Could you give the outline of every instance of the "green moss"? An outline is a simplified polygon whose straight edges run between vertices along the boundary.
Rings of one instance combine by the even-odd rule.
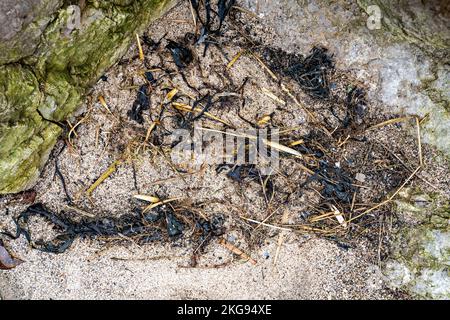
[[[424,194],[418,190],[406,189],[400,194],[401,199],[397,201],[397,210],[402,226],[396,233],[391,246],[391,258],[386,262],[385,274],[390,285],[404,289],[419,297],[446,299],[450,298],[450,275],[449,271],[450,261],[450,207],[447,200],[436,194]],[[428,204],[424,206],[422,199]]]
[[[35,128],[40,122],[40,118],[36,110],[42,98],[42,94],[38,91],[38,82],[31,71],[18,65],[8,65],[0,67],[0,113],[1,117],[0,130],[0,158],[5,160],[14,148],[30,138],[35,132]]]
[[[55,14],[55,18],[45,29],[39,40],[39,44],[33,48],[34,54],[24,59],[22,64],[0,66],[0,116],[0,194],[23,191],[34,184],[42,167],[61,132],[61,128],[46,120],[63,121],[76,110],[88,88],[112,65],[125,53],[136,32],[140,32],[172,2],[168,0],[151,0],[123,1],[117,0],[112,3],[89,1],[82,14],[81,28],[72,30],[67,28],[70,10],[62,6]],[[14,58],[27,56],[19,49],[19,55]],[[55,1],[48,0],[49,5],[54,5]]]

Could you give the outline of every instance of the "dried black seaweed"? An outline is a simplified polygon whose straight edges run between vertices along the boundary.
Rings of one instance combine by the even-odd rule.
[[[66,144],[63,145],[63,146],[57,154],[56,153],[55,160],[55,176],[56,174],[59,178],[61,182],[64,192],[66,196],[66,199],[65,199],[69,205],[72,204],[72,199],[68,191],[64,176],[63,175],[59,168],[58,159],[59,156],[65,148],[66,146]]]
[[[310,55],[305,58],[301,55],[287,53],[279,49],[275,49],[266,47],[263,51],[263,56],[271,69],[281,75],[290,77],[298,83],[300,87],[312,96],[324,99],[329,97],[330,90],[329,86],[328,77],[329,73],[334,69],[334,65],[331,54],[330,56],[327,49],[322,47],[314,47],[311,51]]]
[[[353,194],[356,190],[353,184],[353,180],[348,173],[334,164],[330,165],[327,161],[321,160],[319,163],[319,167],[312,176],[308,178],[306,184],[310,182],[315,180],[319,182],[323,187],[321,191],[322,196],[330,201],[334,201],[337,203],[343,203],[350,204],[352,199]]]
[[[30,206],[15,219],[16,231],[15,235],[5,232],[1,233],[13,239],[19,238],[22,234],[34,248],[48,253],[64,253],[77,238],[89,238],[102,237],[107,239],[116,237],[129,238],[140,244],[164,240],[167,236],[171,239],[178,239],[186,228],[186,223],[194,224],[199,242],[204,242],[206,236],[223,234],[223,220],[216,216],[210,222],[197,216],[188,210],[176,214],[172,207],[164,205],[155,208],[151,211],[144,213],[138,208],[131,214],[125,214],[117,218],[108,217],[95,219],[84,219],[78,222],[68,218],[64,212],[57,214],[49,211],[41,202]],[[57,234],[51,241],[34,240],[30,231],[27,226],[29,219],[35,215],[43,218],[53,225]],[[184,217],[184,221],[180,219],[180,215]],[[166,234],[162,231],[166,229]]]
[[[166,47],[171,53],[174,62],[179,69],[185,68],[187,65],[193,61],[193,57],[192,53],[190,49],[182,45],[181,44],[171,40],[168,40],[168,45],[167,43]]]
[[[264,188],[264,194],[270,199],[274,193],[274,185],[271,177],[263,174],[261,172],[255,165],[251,164],[237,165],[222,164],[216,167],[216,172],[220,173],[227,170],[227,177],[234,181],[239,183],[250,182],[255,182],[259,184],[265,181]]]
[[[14,221],[16,224],[16,235],[4,233],[14,239],[16,239],[22,235],[31,243],[33,247],[44,252],[57,253],[63,253],[70,247],[75,239],[80,238],[104,236],[105,237],[119,236],[132,237],[141,243],[145,243],[162,239],[162,235],[160,229],[152,225],[147,224],[145,219],[140,216],[127,214],[117,218],[108,218],[85,220],[78,222],[73,221],[62,214],[56,214],[46,209],[42,204],[38,203],[29,207],[18,216]],[[26,225],[30,217],[37,216],[42,217],[53,224],[58,233],[56,237],[49,241],[38,240],[32,241],[32,237],[30,232]]]
[[[220,33],[220,29],[222,28],[223,22],[224,22],[232,7],[235,3],[237,1],[233,0],[219,0],[217,5],[218,9],[219,25],[218,29],[214,32],[219,33]]]
[[[146,79],[152,86],[156,85],[157,80],[155,78],[152,72],[150,71],[148,71],[144,73]]]
[[[201,14],[200,2],[195,0],[190,0],[192,7],[194,10],[196,18],[202,26],[198,38],[196,42],[197,45],[204,43],[205,47],[204,48],[203,56],[205,56],[209,45],[212,42],[208,39],[212,36],[216,37],[220,36],[222,27],[225,20],[236,1],[234,0],[219,0],[217,3],[217,10],[213,10],[212,5],[210,0],[204,0],[204,21]],[[214,29],[215,16],[218,20],[217,28]]]
[[[158,41],[154,41],[149,35],[145,34],[143,36],[143,43],[147,46],[152,50],[156,50],[160,45],[163,39],[166,37],[167,33],[165,33]]]
[[[353,87],[348,93],[345,101],[345,105],[347,110],[346,116],[342,122],[344,129],[352,124],[356,124],[357,125],[361,124],[365,115],[367,107],[366,96],[364,90],[357,87]]]
[[[136,99],[133,104],[132,109],[128,111],[128,115],[130,119],[142,124],[144,120],[142,114],[143,110],[148,110],[150,107],[150,100],[147,94],[149,88],[148,84],[144,84],[139,88]]]

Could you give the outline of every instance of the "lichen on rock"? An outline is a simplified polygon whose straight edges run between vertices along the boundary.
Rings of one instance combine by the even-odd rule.
[[[417,190],[407,189],[402,192],[402,197],[396,203],[401,225],[392,243],[390,259],[386,262],[384,273],[388,283],[391,287],[404,289],[412,294],[422,298],[443,299],[450,299],[450,205],[439,203],[443,201],[436,195],[428,195]]]
[[[435,55],[444,56],[448,50],[448,44],[450,40],[450,35],[447,31],[447,25],[450,12],[447,1],[437,0],[418,1],[404,0],[397,1],[375,0],[357,0],[358,4],[367,11],[368,8],[375,5],[379,7],[382,14],[381,21],[385,29],[379,31],[382,32],[386,29],[389,31],[390,35],[400,40],[417,45]]]
[[[42,33],[50,22],[55,11],[62,6],[63,0],[24,0],[20,1],[12,0],[1,0],[0,5],[0,65],[7,63],[14,62],[24,57],[31,55],[39,44]]]

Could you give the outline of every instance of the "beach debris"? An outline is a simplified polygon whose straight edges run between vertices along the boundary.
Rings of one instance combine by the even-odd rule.
[[[202,18],[200,4],[201,6],[201,1],[195,0],[190,0],[191,10],[195,24],[199,21],[202,26],[198,37],[196,43],[198,45],[203,43],[205,45],[203,53],[203,56],[205,56],[208,48],[213,39],[210,38],[219,37],[221,34],[221,30],[223,26],[225,20],[236,1],[234,0],[219,0],[217,3],[217,9],[213,11],[213,7],[210,0],[204,0],[204,15]],[[214,28],[215,24],[218,27]],[[217,19],[219,21],[214,21]]]
[[[286,103],[286,102],[278,97],[268,89],[263,87],[264,88],[261,88],[262,93],[263,93],[274,101],[281,105],[285,105]]]
[[[364,118],[367,110],[367,106],[366,95],[363,89],[357,87],[353,87],[348,93],[345,101],[345,105],[347,108],[345,117],[342,121],[342,127],[346,128],[352,124],[359,125],[363,122],[363,118]]]
[[[143,43],[147,46],[152,50],[156,50],[160,45],[162,41],[167,35],[167,33],[165,33],[158,41],[154,41],[148,34],[144,34],[143,37]]]
[[[166,100],[169,101],[173,100],[173,99],[176,95],[178,93],[178,89],[176,88],[175,88],[171,90],[167,93],[166,98]]]
[[[193,58],[191,50],[172,40],[169,40],[167,45],[166,46],[166,47],[170,52],[172,56],[174,62],[179,69],[183,69],[184,68],[193,61]]]
[[[257,124],[258,126],[262,126],[270,122],[272,118],[272,115],[264,115],[259,119],[257,120]]]
[[[305,186],[312,181],[317,181],[322,184],[322,188],[321,192],[322,196],[329,200],[333,200],[337,202],[341,202],[349,204],[351,203],[353,192],[356,190],[353,184],[353,179],[349,175],[349,174],[342,169],[333,165],[331,165],[326,161],[320,159],[318,169],[315,170],[314,174],[310,176],[305,184]]]
[[[228,169],[227,177],[236,182],[241,183],[253,182],[262,185],[263,192],[269,200],[272,197],[275,191],[274,184],[270,175],[266,175],[262,174],[258,168],[254,165],[248,165],[250,164],[242,165],[238,165],[222,164],[216,167],[216,172],[220,173]]]
[[[243,203],[234,215],[227,215],[227,225],[241,232],[244,242],[259,243],[266,234],[279,234],[277,250],[274,256],[275,265],[287,233],[314,233],[337,242],[357,234],[368,233],[376,222],[370,212],[383,213],[379,208],[389,204],[402,188],[414,178],[424,164],[420,138],[420,126],[423,120],[416,117],[399,117],[387,120],[370,114],[364,86],[351,77],[347,78],[335,70],[333,55],[324,47],[314,46],[306,57],[297,53],[288,53],[252,39],[251,32],[241,26],[246,22],[239,16],[249,14],[235,6],[235,1],[220,0],[216,2],[191,0],[190,7],[194,28],[175,40],[166,39],[166,34],[155,42],[145,34],[141,40],[136,34],[141,69],[136,72],[142,83],[131,82],[125,89],[138,91],[128,115],[129,119],[145,126],[129,126],[116,122],[111,134],[128,130],[117,148],[121,154],[86,191],[86,200],[93,202],[94,190],[117,170],[118,165],[128,165],[131,155],[143,156],[142,149],[152,156],[151,160],[166,161],[172,172],[157,182],[180,180],[189,183],[186,177],[197,173],[173,164],[168,154],[181,140],[168,142],[168,137],[177,129],[193,130],[199,122],[202,126],[200,130],[241,138],[246,150],[264,147],[272,153],[280,152],[280,165],[268,174],[258,165],[247,163],[225,163],[217,166],[213,179],[223,171],[236,187],[236,195]],[[222,236],[231,239],[224,226],[225,217],[208,207],[216,201],[231,211],[237,206],[228,194],[218,201],[212,197],[200,203],[172,196],[161,197],[170,193],[173,185],[167,183],[162,190],[146,189],[151,194],[142,194],[136,181],[139,174],[132,164],[136,194],[130,196],[134,205],[139,204],[135,211],[116,217],[104,217],[103,212],[84,213],[75,207],[78,199],[67,192],[65,180],[56,162],[55,175],[59,177],[68,203],[67,210],[54,213],[41,204],[30,205],[16,220],[16,238],[23,234],[34,248],[47,252],[63,253],[79,238],[97,238],[103,241],[131,241],[140,244],[156,241],[185,241],[194,245],[193,262],[212,239]],[[415,170],[404,154],[378,148],[375,129],[388,130],[390,125],[408,121],[413,118],[417,126],[419,167]],[[55,236],[50,242],[32,238],[27,222],[30,217],[41,217],[54,226]],[[248,129],[257,129],[280,130],[280,143],[244,131]],[[219,243],[245,261],[257,262],[231,241],[220,239]],[[261,80],[239,68],[244,61],[264,71]],[[73,148],[71,141],[77,127],[88,120],[89,113],[73,125],[69,122],[68,145]],[[211,45],[211,56],[204,60],[196,51],[199,44],[204,44],[203,55]],[[101,106],[111,113],[104,97],[98,96]],[[289,214],[295,206],[303,206],[297,215]],[[195,198],[195,189],[183,190],[191,198]],[[263,105],[254,105],[261,100],[270,102],[270,109]],[[124,147],[132,151],[129,157],[123,154]],[[72,220],[69,210],[80,213]],[[235,71],[244,79],[236,83]],[[197,177],[209,172],[206,165]],[[229,156],[233,161],[236,154],[235,148]],[[251,199],[251,203],[244,203],[248,193]],[[252,206],[261,206],[261,210],[253,210]],[[300,121],[295,115],[302,112]],[[96,146],[99,133],[97,127]]]
[[[336,207],[337,206],[331,205],[331,207],[335,216],[335,217],[339,223],[340,224],[345,228],[347,227],[347,224],[343,215]]]
[[[4,232],[2,234],[14,239],[24,236],[33,248],[50,253],[63,253],[79,238],[95,238],[100,237],[104,239],[130,239],[139,244],[163,240],[168,237],[174,239],[182,235],[186,227],[191,224],[194,228],[194,232],[191,238],[199,243],[206,245],[205,237],[211,238],[223,234],[223,218],[215,215],[210,222],[200,217],[188,210],[174,211],[173,206],[165,205],[159,206],[146,213],[138,209],[133,213],[123,215],[117,218],[112,217],[94,218],[83,218],[79,221],[75,221],[65,216],[63,211],[58,214],[52,212],[45,207],[40,202],[30,206],[15,219],[16,229],[16,234]],[[30,218],[35,216],[42,217],[49,223],[54,225],[54,229],[57,234],[52,240],[35,239],[26,225]],[[7,254],[0,248],[1,257],[6,266],[11,266],[14,262],[19,264],[19,260],[9,260]],[[166,229],[166,235],[161,231]]]
[[[227,69],[233,68],[232,67],[237,61],[241,56],[243,53],[243,51],[239,51],[229,62],[226,67],[227,67]]]
[[[140,194],[132,196],[137,199],[153,203],[156,203],[161,201],[159,197],[144,195],[139,195]]]
[[[291,78],[297,82],[303,90],[315,97],[324,99],[329,97],[330,90],[328,78],[330,73],[334,70],[334,64],[332,60],[332,55],[329,55],[327,49],[323,47],[316,47],[312,48],[310,55],[304,58],[303,55],[286,53],[280,49],[276,49],[265,47],[262,52],[264,59],[272,71]]]
[[[154,202],[148,206],[144,208],[143,212],[146,212],[161,205],[171,202],[181,199],[180,197],[174,197],[176,198],[171,198]]]
[[[24,262],[23,260],[16,258],[8,252],[4,246],[2,241],[0,239],[0,269],[3,270],[7,270],[12,269],[18,266]]]
[[[215,32],[215,33],[219,34],[223,24],[223,23],[232,7],[236,2],[236,0],[218,0],[217,6],[218,8],[218,12],[217,12],[219,19],[219,26]]]
[[[154,74],[150,71],[146,71],[144,74],[146,80],[153,86],[155,86],[157,82],[157,81],[154,76]]]
[[[148,110],[150,107],[150,99],[148,95],[149,84],[145,84],[141,86],[140,87],[138,91],[137,96],[133,104],[132,109],[128,111],[128,115],[130,119],[135,121],[140,124],[142,124],[144,120],[142,114],[144,110]]]
[[[184,228],[184,224],[179,220],[177,218],[172,212],[168,212],[166,215],[167,229],[168,234],[170,237],[174,237],[179,235],[183,232]]]
[[[366,179],[366,175],[365,175],[362,173],[358,173],[355,175],[355,179],[359,181],[360,182],[364,183]]]
[[[142,243],[153,241],[160,240],[162,236],[159,228],[147,224],[145,221],[146,216],[134,215],[127,214],[117,218],[84,219],[79,222],[76,222],[64,216],[64,212],[57,214],[50,211],[39,202],[29,207],[24,211],[14,220],[16,224],[16,235],[4,233],[14,239],[24,235],[33,248],[46,252],[53,253],[64,253],[73,243],[78,238],[99,237],[97,236],[112,237],[117,237],[120,235],[127,237],[133,237],[135,241]],[[30,230],[26,227],[29,218],[34,216],[40,216],[50,223],[54,225],[57,234],[52,240],[46,241],[40,239],[34,240]]]
[[[104,97],[100,95],[99,97],[98,95],[98,99],[101,105],[106,109],[108,113],[112,114],[112,113],[106,102]]]
[[[194,231],[186,236],[203,248],[213,238],[224,234],[223,224],[224,220],[221,215],[215,215],[208,220],[183,207],[178,210],[176,206],[168,205],[166,200],[163,204],[145,212],[137,207],[134,212],[117,217],[84,217],[76,221],[66,216],[65,212],[55,213],[46,208],[43,204],[37,203],[30,206],[19,215],[14,221],[16,225],[15,235],[4,231],[2,234],[12,239],[17,239],[23,235],[33,248],[50,253],[63,253],[72,246],[73,242],[79,238],[99,238],[107,240],[130,239],[139,244],[167,240],[175,240],[183,236],[185,230],[189,229]],[[55,237],[50,240],[35,239],[28,227],[28,222],[31,217],[41,217],[54,226]],[[6,254],[0,250],[6,266],[10,266],[13,261],[19,264],[19,260],[8,260]]]
[[[138,49],[139,54],[139,58],[142,62],[143,60],[144,62],[145,58],[143,50],[141,43],[140,38],[138,34],[136,34],[136,38]]]

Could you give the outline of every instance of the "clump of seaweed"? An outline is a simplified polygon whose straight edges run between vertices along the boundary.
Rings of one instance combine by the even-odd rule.
[[[213,6],[210,0],[206,0],[203,7],[204,11],[203,16],[201,13],[201,2],[196,0],[190,0],[190,4],[192,9],[194,13],[194,19],[196,23],[197,19],[200,22],[201,26],[200,34],[198,36],[195,42],[198,45],[203,44],[205,45],[203,55],[205,55],[207,51],[209,44],[215,43],[214,36],[220,36],[221,31],[223,24],[231,9],[236,1],[234,0],[219,0],[216,6],[217,10],[213,10]],[[216,28],[213,27],[216,25]]]
[[[346,97],[345,104],[347,108],[347,112],[345,117],[342,121],[343,128],[346,128],[351,125],[357,126],[362,124],[364,118],[367,111],[367,105],[366,96],[364,90],[357,87],[353,87],[348,93]]]
[[[143,110],[148,110],[150,107],[150,99],[148,96],[148,91],[149,87],[146,83],[139,88],[136,99],[133,104],[132,109],[128,111],[128,115],[130,119],[135,121],[140,124],[142,124],[144,120],[142,114]]]
[[[329,97],[330,92],[328,76],[334,69],[334,65],[331,54],[330,56],[327,49],[323,47],[313,47],[309,56],[305,57],[299,54],[290,54],[278,49],[266,47],[262,51],[263,57],[270,68],[277,73],[291,78],[297,82],[303,90],[315,97],[324,99]]]
[[[322,194],[327,201],[333,200],[339,202],[343,202],[349,204],[351,203],[352,196],[356,189],[353,185],[353,179],[350,175],[345,172],[340,168],[334,165],[330,165],[327,161],[319,161],[320,167],[311,178],[317,180],[323,185]]]
[[[253,164],[235,165],[223,164],[216,167],[216,172],[220,173],[220,172],[228,170],[226,174],[228,178],[238,183],[242,183],[253,182],[262,185],[264,195],[269,199],[273,197],[274,191],[274,184],[272,179],[270,175],[262,174],[260,170]]]
[[[222,219],[215,217],[210,221],[198,217],[193,213],[187,210],[176,212],[171,205],[162,205],[146,212],[139,210],[132,214],[125,214],[117,218],[108,217],[95,219],[83,219],[77,222],[70,219],[62,212],[58,214],[50,211],[42,203],[37,203],[30,206],[17,217],[14,221],[16,225],[16,234],[1,233],[13,239],[18,239],[22,234],[34,248],[48,253],[64,253],[73,243],[78,238],[102,238],[106,240],[114,238],[131,239],[136,243],[141,244],[169,239],[177,239],[182,236],[187,225],[194,225],[193,238],[197,237],[202,244],[207,236],[218,236],[222,234]],[[53,225],[57,234],[52,240],[46,241],[40,239],[32,241],[32,236],[27,224],[30,218],[40,216]]]
[[[172,56],[173,60],[177,67],[181,69],[186,67],[188,64],[192,62],[193,58],[191,51],[187,47],[183,46],[175,41],[169,40],[167,45],[166,46],[166,47],[170,52]]]

